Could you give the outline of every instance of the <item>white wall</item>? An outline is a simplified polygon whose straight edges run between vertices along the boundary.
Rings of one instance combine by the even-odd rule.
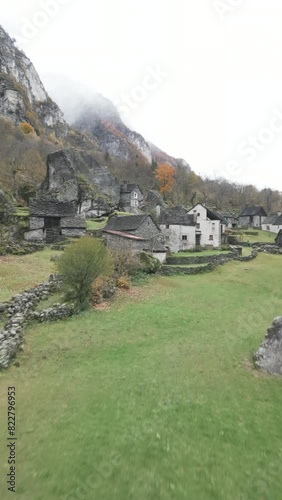
[[[161,263],[164,263],[166,260],[167,254],[164,252],[153,252],[153,256],[158,259]]]
[[[270,232],[268,231],[278,234],[279,232],[281,228],[282,230],[282,225],[263,224],[262,225],[262,230],[265,231]]]
[[[176,253],[182,250],[190,249],[195,247],[196,243],[196,235],[195,226],[190,226],[170,225],[167,229],[166,225],[160,225],[161,231],[165,238],[165,245],[168,246],[171,252]],[[181,236],[187,236],[187,240],[183,240]]]
[[[225,232],[225,227],[220,220],[210,221],[207,217],[207,209],[203,205],[199,204],[194,207],[188,213],[197,217],[197,224],[200,225],[196,228],[196,232],[201,234],[201,246],[207,246],[205,245],[211,246],[215,248],[220,247],[222,243],[222,232]]]

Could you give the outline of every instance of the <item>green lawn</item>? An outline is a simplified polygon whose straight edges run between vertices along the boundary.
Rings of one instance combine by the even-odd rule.
[[[102,229],[106,226],[107,222],[107,219],[103,221],[99,222],[91,219],[87,219],[86,222],[87,226],[87,230],[90,231]]]
[[[249,235],[243,234],[243,241],[247,242],[248,240],[250,243],[261,242],[274,243],[277,234],[270,232],[260,230],[255,230],[254,232],[259,234],[257,235]]]
[[[261,254],[251,263],[231,262],[210,274],[182,277],[156,277],[136,294],[124,293],[109,310],[89,312],[65,322],[29,327],[25,351],[18,358],[21,367],[14,366],[0,375],[0,426],[2,438],[0,487],[1,499],[11,498],[4,483],[7,470],[7,448],[3,443],[7,436],[6,397],[7,385],[16,386],[18,427],[17,456],[17,497],[21,500],[187,500],[280,500],[282,488],[282,379],[258,374],[252,367],[252,353],[257,349],[274,317],[282,314],[282,261],[280,256]]]
[[[24,256],[0,256],[0,302],[2,302],[10,299],[12,295],[18,293],[34,286],[42,282],[47,281],[51,273],[55,272],[55,264],[50,262],[51,256],[60,255],[60,252],[53,251],[48,248],[43,251],[37,252],[33,254],[29,254]]]

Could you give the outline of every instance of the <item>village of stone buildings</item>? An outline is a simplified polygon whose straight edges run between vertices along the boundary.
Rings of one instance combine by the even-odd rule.
[[[87,231],[87,219],[94,219],[106,223],[100,233],[109,249],[125,249],[135,253],[150,252],[163,264],[166,260],[168,254],[192,250],[197,248],[218,249],[232,241],[232,231],[238,228],[251,228],[276,233],[277,237],[275,242],[277,246],[282,246],[282,213],[268,214],[262,206],[248,206],[243,208],[237,217],[231,213],[219,213],[200,203],[190,208],[180,207],[169,207],[157,191],[144,192],[137,184],[123,182],[120,188],[119,200],[115,210],[108,213],[108,207],[91,203],[85,203],[85,208],[79,207],[72,201],[60,201],[49,196],[35,198],[30,201],[30,227],[24,236],[27,241],[37,241],[49,243],[53,243],[64,238],[82,237]]]

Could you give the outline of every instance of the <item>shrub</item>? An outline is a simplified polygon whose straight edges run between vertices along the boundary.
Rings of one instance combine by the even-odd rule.
[[[99,276],[109,276],[113,271],[113,263],[107,249],[101,241],[87,236],[69,245],[58,261],[58,272],[63,275],[64,285],[68,293],[68,297],[75,301],[76,307],[80,310],[86,309],[89,306],[92,294],[92,286],[95,279]]]
[[[142,252],[140,256],[140,260],[143,266],[144,271],[149,274],[153,274],[157,272],[161,265],[160,261],[152,255],[146,252]]]
[[[125,289],[127,290],[131,288],[131,283],[130,279],[126,276],[122,276],[117,279],[117,287],[121,289]]]
[[[92,300],[93,304],[97,304],[101,303],[104,299],[109,299],[115,295],[116,291],[116,285],[115,280],[111,277],[106,277],[100,276],[94,281],[92,289]]]
[[[133,276],[137,274],[142,268],[140,260],[138,255],[129,250],[121,249],[112,251],[112,255],[114,260],[114,265],[116,273],[118,277],[124,275],[128,276]]]
[[[31,125],[27,122],[23,122],[20,126],[20,128],[24,134],[28,134],[32,133],[35,134],[35,130],[32,125]]]

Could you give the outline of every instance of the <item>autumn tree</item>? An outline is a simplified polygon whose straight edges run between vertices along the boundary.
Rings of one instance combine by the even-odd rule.
[[[164,194],[171,193],[173,190],[176,181],[175,179],[176,173],[176,169],[167,163],[166,163],[159,165],[155,172],[155,176],[159,183],[160,188],[160,192]]]

